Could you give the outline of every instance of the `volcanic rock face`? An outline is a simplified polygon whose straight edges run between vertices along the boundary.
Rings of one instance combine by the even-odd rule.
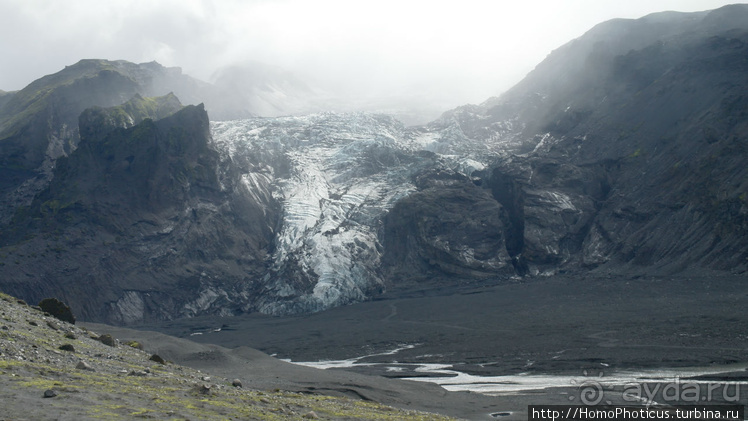
[[[748,210],[745,157],[748,129],[745,116],[746,65],[748,24],[734,16],[748,17],[748,6],[736,5],[709,12],[689,14],[660,13],[637,20],[614,20],[599,25],[580,38],[556,50],[521,83],[501,97],[446,113],[432,128],[451,131],[477,145],[482,141],[494,150],[503,149],[516,155],[499,158],[493,166],[493,179],[498,174],[501,184],[512,185],[516,194],[496,198],[507,208],[507,200],[521,200],[524,204],[513,213],[524,217],[512,227],[523,225],[522,247],[514,246],[531,273],[552,273],[558,270],[591,269],[640,273],[670,272],[698,267],[743,272],[748,264],[747,224]]]
[[[164,318],[193,315],[202,312],[229,314],[240,309],[234,298],[244,294],[262,274],[268,245],[265,238],[271,238],[275,215],[273,203],[256,203],[230,165],[221,165],[219,154],[209,146],[209,118],[202,107],[188,106],[169,117],[155,122],[148,119],[128,129],[88,124],[106,117],[95,118],[90,111],[82,114],[80,126],[84,135],[78,148],[70,157],[59,160],[52,183],[34,201],[27,211],[17,214],[8,230],[3,232],[3,244],[16,244],[8,251],[22,257],[4,280],[7,290],[18,291],[22,296],[57,295],[78,308],[83,318],[132,323],[149,317]],[[100,110],[105,115],[118,114],[110,110]]]
[[[383,266],[394,288],[438,286],[446,284],[490,279],[513,274],[505,241],[505,228],[501,219],[506,213],[500,204],[492,197],[490,192],[475,185],[466,176],[446,171],[433,171],[418,175],[415,181],[419,190],[398,202],[384,218],[384,257]]]
[[[166,68],[154,62],[137,64],[121,61],[93,60],[83,60],[59,72],[39,79],[20,91],[0,95],[0,223],[7,222],[19,206],[28,206],[35,195],[48,186],[57,159],[69,155],[77,147],[79,140],[78,118],[85,109],[95,106],[108,107],[120,105],[138,95],[152,97],[175,92],[188,103],[196,103],[207,85],[182,74],[179,68]]]

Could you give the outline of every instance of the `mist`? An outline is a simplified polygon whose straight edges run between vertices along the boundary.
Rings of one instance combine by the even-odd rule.
[[[163,65],[181,67],[186,74],[207,81],[215,81],[225,67],[257,62],[287,72],[307,85],[330,96],[359,101],[359,108],[422,107],[433,113],[466,103],[478,103],[507,89],[520,80],[551,51],[583,33],[598,23],[613,18],[635,18],[663,10],[692,11],[713,9],[730,2],[710,0],[640,0],[621,2],[592,0],[554,1],[397,1],[285,0],[227,1],[187,0],[108,2],[85,0],[63,2],[51,1],[7,0],[0,3],[0,48],[3,53],[3,64],[0,68],[0,90],[18,90],[40,77],[57,71],[84,58],[122,59],[135,62],[157,61]]]

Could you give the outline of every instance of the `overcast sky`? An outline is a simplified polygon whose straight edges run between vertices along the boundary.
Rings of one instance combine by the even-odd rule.
[[[328,87],[338,84],[347,88],[386,95],[401,90],[438,91],[454,98],[455,103],[479,102],[512,86],[555,48],[581,35],[597,23],[616,17],[637,18],[653,12],[668,10],[693,11],[713,9],[730,2],[711,0],[482,0],[431,1],[283,0],[133,0],[123,1],[81,0],[0,0],[0,90],[17,90],[45,74],[53,73],[83,58],[123,59],[136,62],[157,61],[166,66],[181,66],[186,73],[209,82],[216,69],[239,61],[254,60],[285,68],[313,84]]]

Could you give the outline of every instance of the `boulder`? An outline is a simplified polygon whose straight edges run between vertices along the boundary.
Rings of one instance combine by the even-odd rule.
[[[75,318],[69,306],[59,300],[55,298],[46,298],[40,301],[39,306],[43,311],[48,313],[59,320],[75,324]]]

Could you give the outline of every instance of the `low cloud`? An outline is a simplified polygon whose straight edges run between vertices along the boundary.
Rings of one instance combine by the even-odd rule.
[[[451,106],[481,101],[512,86],[553,49],[578,36],[601,21],[615,17],[638,17],[658,10],[706,10],[727,3],[719,1],[656,1],[602,2],[597,0],[500,2],[467,0],[442,2],[416,1],[270,0],[244,1],[234,0],[216,1],[186,0],[107,2],[95,0],[60,1],[6,0],[0,4],[0,49],[3,53],[3,64],[0,68],[0,89],[15,90],[46,74],[52,73],[83,58],[123,59],[138,62],[157,61],[167,66],[181,66],[185,72],[208,82],[221,67],[255,60],[284,68],[309,83],[327,90],[365,97],[417,94]]]

